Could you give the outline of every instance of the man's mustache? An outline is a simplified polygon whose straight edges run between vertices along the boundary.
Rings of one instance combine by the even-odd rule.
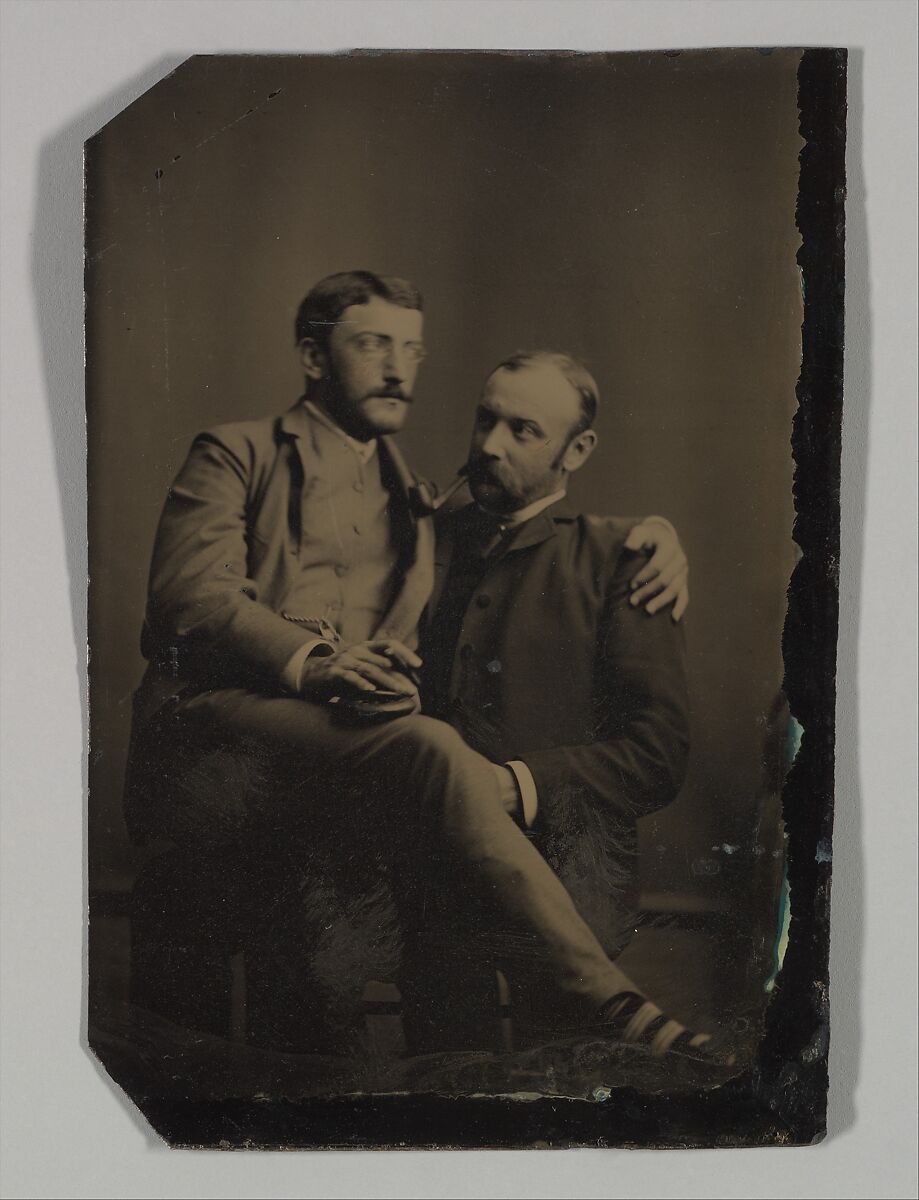
[[[402,388],[398,386],[392,386],[375,390],[367,395],[367,399],[373,398],[396,399],[408,404],[412,404],[412,397],[404,392]]]
[[[467,462],[466,469],[470,482],[489,483],[504,487],[505,482],[495,467],[486,460],[480,459],[471,459]]]

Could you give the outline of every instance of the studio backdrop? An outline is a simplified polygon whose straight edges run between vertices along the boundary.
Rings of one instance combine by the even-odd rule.
[[[648,906],[723,909],[777,842],[760,834],[773,724],[781,725],[782,637],[787,582],[794,564],[791,429],[801,354],[801,293],[795,208],[798,176],[797,51],[615,56],[437,54],[193,59],[115,118],[90,145],[87,332],[92,680],[90,875],[95,890],[128,889],[138,862],[121,823],[121,797],[132,693],[143,671],[139,637],[153,534],[167,488],[198,431],[216,423],[281,413],[301,395],[303,380],[294,346],[294,312],[310,285],[331,272],[359,267],[408,277],[423,291],[428,352],[401,447],[417,470],[444,485],[465,457],[476,398],[490,367],[516,348],[550,347],[584,359],[601,385],[600,448],[573,484],[578,506],[597,513],[665,515],[675,523],[691,563],[691,606],[686,621],[692,706],[692,761],[681,799],[643,825],[642,877]]]

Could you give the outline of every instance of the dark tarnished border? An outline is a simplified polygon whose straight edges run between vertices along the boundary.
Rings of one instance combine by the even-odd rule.
[[[804,49],[798,71],[801,151],[797,223],[803,241],[798,256],[804,292],[801,372],[797,387],[799,407],[793,426],[795,538],[802,554],[790,581],[784,638],[785,692],[804,737],[783,791],[791,917],[787,952],[767,1014],[766,1033],[751,1071],[711,1091],[649,1094],[622,1088],[604,1103],[550,1097],[525,1102],[504,1098],[469,1098],[432,1095],[352,1096],[302,1100],[186,1102],[154,1097],[120,1079],[160,1135],[173,1145],[236,1148],[518,1148],[541,1146],[729,1147],[810,1144],[823,1138],[826,1126],[829,1030],[828,983],[831,847],[834,786],[835,689],[840,535],[840,465],[843,375],[846,49]]]

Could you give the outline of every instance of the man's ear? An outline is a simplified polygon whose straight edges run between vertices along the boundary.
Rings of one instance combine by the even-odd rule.
[[[569,444],[561,461],[562,468],[570,473],[574,472],[584,465],[594,450],[598,442],[598,436],[592,428],[579,433]]]
[[[321,380],[327,373],[328,359],[326,353],[314,338],[304,338],[299,344],[298,348],[304,370],[308,378],[315,380]]]

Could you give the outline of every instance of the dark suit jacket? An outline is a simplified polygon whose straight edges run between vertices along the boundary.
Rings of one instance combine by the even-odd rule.
[[[493,761],[523,760],[533,774],[540,802],[534,834],[601,939],[612,950],[621,938],[615,907],[625,911],[628,925],[636,898],[636,821],[674,800],[686,769],[689,741],[683,630],[665,611],[652,616],[628,603],[629,584],[642,559],[623,547],[634,521],[582,515],[564,499],[521,526],[509,544],[490,559],[466,609],[439,715],[453,723],[471,745]],[[472,527],[476,512],[471,505],[450,514],[438,524],[434,588],[427,627],[436,630],[438,608],[453,554]],[[421,651],[430,658],[435,639],[429,631]]]

